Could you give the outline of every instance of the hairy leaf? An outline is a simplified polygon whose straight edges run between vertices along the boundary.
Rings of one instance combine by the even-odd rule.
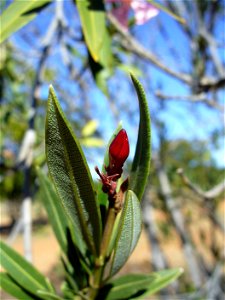
[[[134,75],[130,75],[132,80],[138,96],[140,112],[140,118],[139,125],[138,138],[136,146],[135,154],[131,170],[130,181],[130,189],[134,191],[137,196],[139,200],[141,200],[144,192],[145,186],[147,182],[150,169],[151,149],[151,135],[150,120],[150,116],[149,112],[148,105],[143,87]]]
[[[49,220],[50,223],[61,248],[66,255],[68,252],[69,244],[68,237],[69,231],[73,230],[71,222],[67,217],[64,206],[63,206],[59,197],[56,192],[53,184],[47,176],[39,169],[37,169],[37,173],[40,181],[41,190],[42,202],[48,214]],[[78,236],[74,237],[76,245],[82,254],[85,254],[85,246],[81,236],[76,235]]]
[[[126,194],[125,201],[120,221],[117,239],[116,240],[111,269],[110,275],[112,276],[119,271],[119,270],[125,263],[134,249],[138,241],[141,231],[142,225],[141,210],[139,201],[135,194],[130,189]]]
[[[87,163],[80,145],[71,128],[61,108],[54,92],[53,87],[50,87],[48,102],[48,106],[46,126],[46,152],[49,171],[61,200],[71,220],[75,226],[76,231],[76,235],[82,235],[93,254],[98,253],[101,236],[101,226],[99,206],[97,204],[93,183]]]

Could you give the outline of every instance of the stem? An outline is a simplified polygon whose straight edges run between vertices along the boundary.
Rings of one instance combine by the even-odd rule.
[[[102,280],[105,264],[105,263],[107,256],[107,252],[115,221],[117,215],[117,211],[114,207],[110,205],[109,208],[106,220],[106,222],[104,230],[100,249],[100,255],[96,262],[96,264],[92,279],[91,286],[90,290],[88,295],[90,300],[94,300],[98,293]]]
[[[115,208],[110,206],[108,212],[106,220],[106,222],[105,226],[102,240],[101,245],[100,254],[104,261],[107,254],[108,247],[113,229],[115,221],[117,214],[117,210],[116,212]]]

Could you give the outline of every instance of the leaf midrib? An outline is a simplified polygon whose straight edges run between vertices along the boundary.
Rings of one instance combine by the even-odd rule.
[[[12,264],[14,265],[17,270],[23,274],[25,274],[23,275],[29,279],[27,280],[29,280],[39,287],[44,289],[47,287],[43,285],[42,285],[31,276],[28,274],[30,273],[24,272],[24,268],[20,267],[20,265],[13,260],[10,256],[11,255],[7,255],[7,251],[6,253],[2,248],[3,255],[5,255],[6,260],[8,257],[8,259],[11,263]],[[11,276],[13,277],[12,274]],[[34,292],[36,292],[35,290]]]
[[[74,205],[75,204],[78,211],[78,216],[80,221],[81,229],[87,233],[86,237],[88,242],[92,249],[93,250],[95,250],[95,248],[90,238],[91,235],[89,229],[86,225],[86,220],[84,216],[82,207],[80,204],[80,203],[82,200],[79,194],[79,189],[76,185],[72,167],[70,163],[69,155],[67,149],[66,144],[64,141],[64,135],[61,134],[61,138],[63,139],[63,143],[62,143],[65,155],[65,160],[66,166],[68,170],[68,174],[70,179],[71,186],[74,193],[73,195],[73,199],[77,197],[78,199],[79,197],[80,201],[74,201]],[[57,106],[55,102],[53,100],[53,104],[58,113],[56,115],[57,118],[59,131],[61,131],[60,121],[59,116],[61,117],[60,111],[59,111]],[[69,127],[68,130],[70,130]]]

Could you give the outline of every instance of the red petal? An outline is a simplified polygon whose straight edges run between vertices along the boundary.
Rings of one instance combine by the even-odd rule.
[[[113,164],[115,165],[122,166],[129,154],[129,143],[127,134],[125,130],[123,129],[122,128],[112,142],[109,148],[109,152],[110,160],[113,160]]]

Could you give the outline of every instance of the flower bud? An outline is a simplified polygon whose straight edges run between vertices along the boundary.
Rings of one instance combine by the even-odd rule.
[[[122,169],[123,165],[127,158],[129,154],[129,143],[127,134],[125,130],[121,129],[114,139],[110,145],[109,150],[109,165],[106,169],[108,175],[113,175],[118,174],[118,178],[120,177],[122,173]]]

